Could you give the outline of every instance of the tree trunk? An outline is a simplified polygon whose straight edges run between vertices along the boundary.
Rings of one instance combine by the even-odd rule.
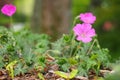
[[[41,33],[45,33],[51,36],[53,40],[55,40],[60,37],[63,33],[68,33],[70,25],[71,15],[70,7],[72,5],[70,4],[71,0],[35,0],[34,13],[32,19],[32,27],[35,29],[33,30]]]
[[[32,16],[31,27],[34,33],[35,32],[40,33],[41,19],[41,0],[35,0],[34,4],[33,15]]]

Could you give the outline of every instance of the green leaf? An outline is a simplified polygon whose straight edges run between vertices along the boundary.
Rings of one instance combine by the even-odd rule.
[[[69,63],[73,65],[74,65],[78,63],[77,60],[76,60],[73,58],[69,58]]]
[[[15,67],[14,74],[15,76],[20,74],[25,75],[23,74],[27,72],[27,67],[22,64],[24,63],[21,63],[21,60]]]
[[[70,36],[68,35],[63,34],[63,38],[65,42],[70,42]]]

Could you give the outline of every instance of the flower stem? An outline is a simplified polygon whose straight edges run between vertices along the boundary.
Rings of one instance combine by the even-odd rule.
[[[10,18],[10,29],[13,30],[13,20],[11,15]]]
[[[75,40],[75,35],[73,35],[71,41],[71,46],[70,44],[71,48],[70,53],[70,57],[72,57],[72,53],[74,48],[75,41],[74,38]]]
[[[93,47],[96,41],[96,39],[94,39],[94,40],[87,53],[87,56],[89,54]]]
[[[71,46],[70,44],[71,48],[70,53],[70,57],[72,57],[73,48],[75,47],[73,47],[75,42],[74,39],[75,41],[75,36],[72,30],[71,33]],[[80,17],[78,16],[76,17],[74,18],[76,19],[74,19],[72,27],[74,27],[74,24],[75,26],[77,19]]]
[[[94,39],[93,43],[92,44],[87,53],[87,55],[89,55],[91,50],[92,50],[93,47],[96,42],[96,44],[98,49],[101,51],[101,48],[97,39]]]
[[[78,15],[77,17],[74,18],[76,19],[74,19],[72,27],[76,24],[76,22],[79,17]]]
[[[81,40],[78,44],[73,56],[76,56],[77,52],[80,48],[81,44]]]

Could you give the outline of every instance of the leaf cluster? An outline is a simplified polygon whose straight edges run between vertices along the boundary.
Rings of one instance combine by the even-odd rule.
[[[54,50],[60,53],[58,54],[56,53],[51,53],[54,54],[55,54],[55,55],[52,56],[56,57],[56,62],[60,67],[61,70],[66,72],[70,72],[72,68],[73,70],[74,68],[78,70],[78,75],[84,76],[88,76],[88,72],[92,70],[93,71],[97,74],[99,74],[99,70],[104,67],[108,67],[110,63],[109,61],[110,57],[108,49],[102,48],[100,46],[98,42],[97,37],[94,38],[92,42],[86,43],[79,42],[77,41],[73,38],[72,39],[73,35],[69,34],[71,35],[63,35],[63,37],[57,41],[52,44],[52,50]],[[56,55],[57,54],[59,56],[56,56]]]
[[[11,72],[12,69],[12,77],[14,77],[13,74],[13,69],[14,71],[14,75],[24,75],[24,73],[32,71],[34,69],[41,71],[42,70],[43,72],[45,68],[50,67],[47,65],[52,65],[56,64],[59,66],[58,71],[59,74],[59,70],[68,74],[72,72],[73,70],[77,70],[73,77],[77,74],[78,75],[84,76],[88,76],[89,71],[93,71],[98,75],[101,68],[110,66],[109,65],[109,61],[110,55],[108,54],[109,52],[107,49],[101,48],[97,39],[97,35],[91,42],[87,43],[83,43],[76,40],[75,39],[75,35],[74,37],[73,33],[67,34],[65,34],[59,39],[55,42],[51,42],[49,41],[50,37],[45,34],[38,34],[32,33],[29,29],[25,28],[20,31],[16,32],[13,32],[7,29],[3,28],[1,28],[0,31],[0,68],[4,68],[12,63],[12,62],[17,61],[17,63],[12,66],[9,71]]]
[[[45,58],[44,57],[42,54],[46,53],[44,52],[49,49],[49,39],[50,39],[47,35],[43,34],[38,34],[32,33],[29,29],[25,28],[20,31],[16,32],[14,32],[2,27],[0,30],[0,67],[1,69],[4,68],[10,64],[11,62],[16,61],[17,61],[17,62],[14,67],[14,70],[15,74],[13,75],[18,75],[26,73],[26,72],[36,68],[36,67],[43,66],[44,68],[44,62],[41,58]],[[41,65],[42,62],[43,64]]]

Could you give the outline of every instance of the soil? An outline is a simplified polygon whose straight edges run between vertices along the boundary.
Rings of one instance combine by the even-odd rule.
[[[38,72],[35,70],[32,71],[28,73],[26,73],[23,75],[18,75],[13,78],[13,79],[8,75],[8,71],[4,69],[1,69],[0,72],[0,80],[43,80],[38,77]],[[77,76],[74,78],[70,80],[97,80],[97,77],[105,77],[104,76],[104,74],[109,73],[112,71],[109,69],[104,70],[106,69],[102,70],[100,70],[100,74],[97,76],[96,75],[94,72],[94,71],[91,70],[89,73],[89,78],[81,76]],[[42,73],[45,79],[46,80],[64,80],[66,79],[62,78],[59,76],[53,73],[53,70],[50,70],[44,73]]]

